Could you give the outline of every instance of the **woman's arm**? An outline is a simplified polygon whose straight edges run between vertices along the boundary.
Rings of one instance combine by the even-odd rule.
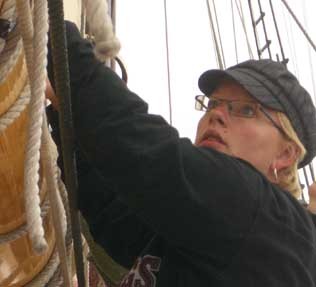
[[[162,117],[148,114],[146,103],[136,95],[132,93],[113,71],[95,59],[91,45],[80,37],[78,30],[68,23],[67,32],[71,87],[76,140],[79,149],[91,167],[111,188],[110,195],[112,199],[120,202],[134,215],[133,219],[143,223],[148,229],[164,238],[170,244],[220,260],[234,252],[252,223],[257,206],[259,194],[248,181],[248,177],[260,180],[260,176],[249,166],[238,160],[212,150],[195,147],[188,139],[181,139],[176,131]],[[104,225],[98,224],[94,228],[108,230],[111,224],[108,220],[111,216],[110,210],[106,205],[102,214],[94,214],[94,210],[86,210],[92,218],[97,216]],[[85,200],[89,197],[89,191],[83,189],[79,195],[85,210]],[[240,211],[241,202],[247,199],[247,205]],[[108,235],[110,236],[122,236],[123,232]],[[103,245],[106,247],[108,238],[104,238]]]

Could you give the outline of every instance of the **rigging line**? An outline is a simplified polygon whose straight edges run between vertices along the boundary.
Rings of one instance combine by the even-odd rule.
[[[206,0],[207,7],[210,24],[212,35],[213,40],[215,47],[216,57],[217,63],[220,69],[223,70],[223,63],[221,57],[219,48],[216,35],[214,28],[214,25],[211,12],[210,5],[208,0]]]
[[[254,17],[253,12],[251,1],[252,0],[248,0],[248,6],[250,11],[252,24],[254,33],[256,46],[257,50],[258,58],[261,59],[260,47],[259,40],[257,33],[257,31],[255,25],[255,21]]]
[[[313,48],[316,53],[316,46],[304,28],[297,18],[294,13],[285,0],[281,0],[282,2],[285,6],[289,12],[290,14],[293,18],[298,26],[301,30],[304,35]]]
[[[233,27],[234,43],[236,63],[239,63],[238,56],[237,42],[236,35],[235,18],[234,13],[233,0],[231,0],[231,4],[232,20]]]
[[[283,47],[280,34],[279,31],[278,26],[275,15],[274,10],[273,3],[272,5],[272,0],[269,0],[270,6],[271,11],[275,28],[278,40],[281,53],[282,57],[282,61],[285,65],[286,63],[287,65],[288,59],[285,58],[284,50]]]
[[[296,49],[295,51],[294,42],[292,36],[293,35],[291,23],[289,23],[288,22],[285,16],[284,9],[282,9],[283,20],[286,31],[287,39],[289,44],[291,59],[293,59],[293,66],[295,75],[299,76],[299,74],[297,64]],[[290,24],[290,28],[289,27],[288,23],[289,24]],[[290,29],[290,33],[289,30],[289,28]]]
[[[81,0],[81,13],[80,32],[83,37],[85,34],[86,19],[85,14],[86,16],[85,5],[85,0]]]
[[[244,32],[246,39],[247,46],[248,50],[248,52],[250,59],[252,59],[254,58],[253,53],[251,48],[249,39],[248,34],[245,23],[244,18],[245,20],[244,15],[242,7],[242,2],[241,4],[240,0],[239,0],[240,6],[239,8],[237,0],[235,0],[235,4],[241,21]]]
[[[308,51],[308,55],[310,68],[312,80],[312,83],[314,98],[316,102],[316,90],[315,83],[314,70],[312,58],[311,51],[310,47],[309,46],[307,47]],[[303,15],[305,27],[308,29],[308,24],[306,12],[306,2],[307,1],[303,0]]]
[[[164,7],[165,33],[166,50],[167,66],[167,71],[168,87],[169,105],[169,122],[171,126],[172,124],[172,101],[171,92],[170,67],[169,48],[168,26],[167,7],[167,5],[166,0],[164,0]]]
[[[310,186],[307,173],[306,171],[306,167],[303,167],[303,172],[305,180],[307,187],[306,185],[307,191],[309,186]],[[305,198],[303,197],[304,201],[306,202]],[[302,191],[302,196],[304,195]]]
[[[218,38],[219,36],[219,41],[221,52],[221,54],[223,62],[223,67],[226,68],[225,57],[223,48],[221,35],[219,27],[219,23],[217,15],[217,10],[215,5],[214,0],[212,0],[212,3],[214,11],[215,19],[217,28]]]
[[[258,0],[259,10],[260,10],[260,14],[262,17],[261,22],[262,20],[263,28],[265,37],[266,45],[268,46],[266,46],[268,50],[269,58],[272,59],[271,51],[270,46],[271,41],[269,41],[267,34],[267,33],[264,17],[264,12],[263,12],[260,0]]]
[[[109,11],[112,22],[114,36],[116,33],[116,0],[108,0]],[[110,65],[113,71],[114,70],[115,72],[116,68],[116,62],[115,58],[112,58],[110,61]]]
[[[309,164],[312,180],[314,182],[315,182],[315,178],[314,169],[312,163]]]

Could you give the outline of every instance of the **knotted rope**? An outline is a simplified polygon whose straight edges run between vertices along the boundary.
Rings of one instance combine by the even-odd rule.
[[[102,62],[110,58],[114,58],[117,54],[120,48],[120,43],[114,34],[112,21],[109,15],[108,10],[108,5],[106,0],[84,0],[86,15],[86,20],[89,26],[89,33],[94,37],[95,45],[96,43],[95,50],[96,55]]]

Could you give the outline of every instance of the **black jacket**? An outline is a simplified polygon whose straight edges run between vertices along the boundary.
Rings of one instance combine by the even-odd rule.
[[[74,121],[78,153],[79,185],[79,207],[88,222],[95,240],[118,262],[131,270],[120,286],[164,286],[219,286],[292,287],[296,286],[309,287],[316,286],[316,238],[315,219],[287,192],[270,183],[262,174],[245,162],[210,149],[193,146],[189,139],[179,137],[178,133],[161,116],[147,114],[147,104],[128,89],[116,74],[95,59],[90,43],[80,37],[78,30],[72,23],[66,23]],[[49,58],[49,76],[52,68]]]

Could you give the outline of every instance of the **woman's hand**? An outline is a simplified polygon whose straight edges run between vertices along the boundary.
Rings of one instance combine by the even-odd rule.
[[[52,87],[48,78],[46,78],[46,88],[45,92],[46,98],[50,101],[52,105],[55,110],[58,110],[59,102],[58,104],[58,99]]]

